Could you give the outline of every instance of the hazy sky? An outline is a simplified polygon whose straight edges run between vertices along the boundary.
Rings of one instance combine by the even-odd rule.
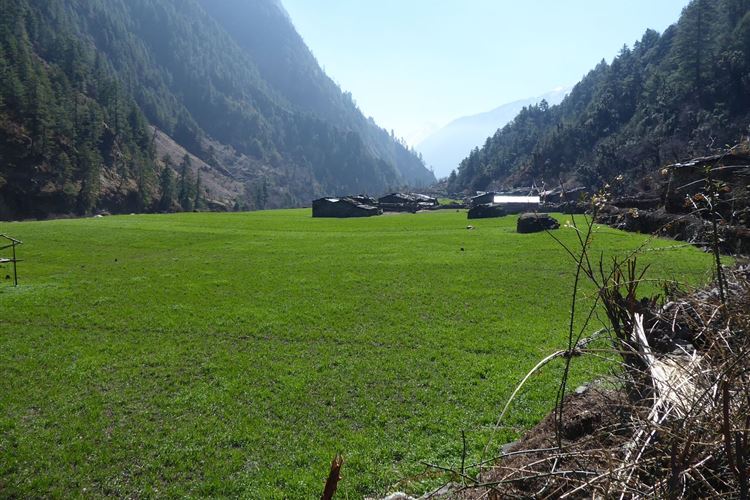
[[[298,30],[328,74],[345,90],[350,91],[364,113],[375,118],[380,125],[413,142],[422,137],[425,131],[447,123],[455,118],[488,110],[511,101],[539,95],[559,86],[572,86],[604,57],[610,62],[625,42],[630,46],[648,27],[661,32],[677,20],[686,0],[282,0]]]

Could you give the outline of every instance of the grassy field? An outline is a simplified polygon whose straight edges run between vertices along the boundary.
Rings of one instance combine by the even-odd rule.
[[[0,230],[23,240],[20,288],[0,283],[0,497],[151,496],[239,496],[251,498],[318,498],[333,454],[342,452],[346,460],[340,498],[356,498],[393,489],[419,490],[432,481],[419,460],[455,465],[461,453],[461,431],[465,429],[471,458],[479,457],[501,407],[520,378],[543,356],[564,345],[573,267],[563,250],[545,234],[515,235],[515,217],[471,222],[477,229],[468,232],[465,214],[452,211],[357,220],[312,219],[304,209],[243,214],[181,214],[2,224]],[[552,366],[534,379],[519,398],[495,442],[507,442],[550,410],[560,366]],[[655,264],[650,276],[697,283],[709,278],[710,257],[692,248],[648,252],[641,260]],[[640,245],[646,237],[603,229],[596,235],[595,248],[619,255]],[[602,367],[581,359],[576,366],[574,383],[593,378]],[[557,232],[568,243],[575,239],[572,229]],[[650,245],[659,249],[675,245],[664,240]]]

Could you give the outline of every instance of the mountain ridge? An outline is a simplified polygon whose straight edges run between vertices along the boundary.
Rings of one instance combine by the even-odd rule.
[[[529,106],[482,146],[475,149],[462,161],[457,173],[449,178],[448,187],[455,192],[506,188],[521,185],[557,185],[561,179],[597,189],[623,176],[625,190],[646,192],[650,187],[648,176],[665,164],[708,153],[723,145],[736,143],[746,134],[750,116],[750,3],[745,0],[693,0],[683,11],[679,21],[660,34],[650,29],[630,48],[625,46],[610,64],[603,60],[577,84],[559,106]]]
[[[37,217],[58,213],[88,213],[102,209],[118,212],[192,209],[196,204],[245,208],[300,206],[319,195],[386,191],[407,184],[428,184],[434,179],[415,153],[362,116],[348,95],[332,85],[276,0],[243,2],[237,18],[268,24],[262,38],[240,45],[237,38],[195,0],[0,0],[0,7],[6,14],[0,21],[0,158],[0,218]],[[269,52],[272,59],[279,44],[267,41],[273,31],[285,34],[290,50],[284,65],[323,89],[326,99],[307,108],[272,77],[258,54]],[[152,126],[204,163],[200,169],[165,160],[164,141],[155,142]],[[214,193],[198,176],[209,168],[233,189]],[[183,196],[183,203],[163,199],[174,177],[191,196]],[[218,10],[221,0],[211,5]]]
[[[323,70],[317,60],[293,25],[286,10],[277,0],[271,3],[287,22],[280,23],[278,19],[274,19],[274,9],[260,10],[254,15],[241,15],[243,11],[248,9],[248,4],[242,0],[198,0],[202,7],[221,24],[239,45],[250,53],[252,60],[256,62],[262,76],[274,88],[279,89],[284,98],[303,111],[319,117],[331,123],[344,123],[365,139],[365,145],[379,158],[392,162],[405,182],[414,185],[426,185],[435,180],[404,143],[389,134],[362,113],[354,102],[351,93],[343,91]],[[290,65],[288,61],[297,61],[297,65]]]
[[[466,116],[455,119],[445,126],[440,128],[418,143],[415,147],[423,156],[427,165],[434,168],[437,177],[446,177],[457,168],[461,161],[470,151],[512,120],[524,107],[537,104],[545,99],[550,105],[559,104],[571,89],[567,87],[560,87],[537,97],[522,99],[500,105],[489,111]]]

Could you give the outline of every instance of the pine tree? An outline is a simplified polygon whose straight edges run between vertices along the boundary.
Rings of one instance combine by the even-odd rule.
[[[191,170],[192,165],[192,161],[189,155],[186,154],[183,158],[180,167],[179,192],[178,201],[183,211],[192,211],[194,207],[193,203],[195,198],[193,191],[194,187]]]
[[[714,0],[694,0],[684,11],[678,30],[678,34],[676,42],[676,54],[680,68],[681,75],[689,84],[693,94],[700,100],[705,95],[705,80],[713,54],[713,47],[714,41],[710,27],[716,18],[715,4]]]
[[[159,210],[168,212],[172,211],[175,198],[175,181],[171,159],[167,156],[164,157],[164,166],[162,169],[160,177],[160,187],[161,195],[159,203]]]
[[[194,190],[195,196],[193,204],[194,209],[200,210],[203,206],[203,200],[201,195],[202,185],[201,173],[199,169],[198,172]]]

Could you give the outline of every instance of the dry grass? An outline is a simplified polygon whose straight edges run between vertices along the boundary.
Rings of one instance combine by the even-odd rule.
[[[591,221],[581,226],[572,221],[579,236],[576,249],[560,242],[576,265],[567,349],[548,355],[522,382],[519,388],[536,372],[555,359],[565,360],[555,412],[500,455],[465,467],[462,460],[461,470],[447,469],[458,486],[450,495],[461,498],[734,498],[747,499],[750,492],[750,359],[750,266],[727,269],[721,262],[716,189],[708,171],[706,206],[695,210],[704,211],[714,224],[711,244],[715,262],[715,281],[710,287],[690,293],[681,292],[673,286],[664,286],[663,295],[643,295],[648,267],[638,268],[638,251],[608,264],[602,256],[597,259],[591,250]],[[585,391],[566,396],[568,380],[574,360],[582,356],[606,357],[619,361],[612,378]],[[610,337],[609,347],[602,348],[584,335],[594,321],[599,303],[606,312],[605,331]],[[580,307],[579,291],[584,281],[599,289],[598,301],[588,309]],[[593,221],[604,204],[604,195],[593,199]],[[577,318],[586,318],[581,329],[573,328]]]
[[[615,382],[616,391],[597,388],[566,398],[561,414],[551,415],[476,477],[464,474],[463,498],[581,498],[585,497],[626,498],[748,498],[750,454],[748,444],[750,425],[750,338],[750,267],[724,270],[724,301],[720,295],[718,283],[708,289],[676,297],[660,307],[655,299],[637,299],[638,277],[634,259],[611,274],[600,292],[612,326],[612,351],[620,357],[623,368]]]

